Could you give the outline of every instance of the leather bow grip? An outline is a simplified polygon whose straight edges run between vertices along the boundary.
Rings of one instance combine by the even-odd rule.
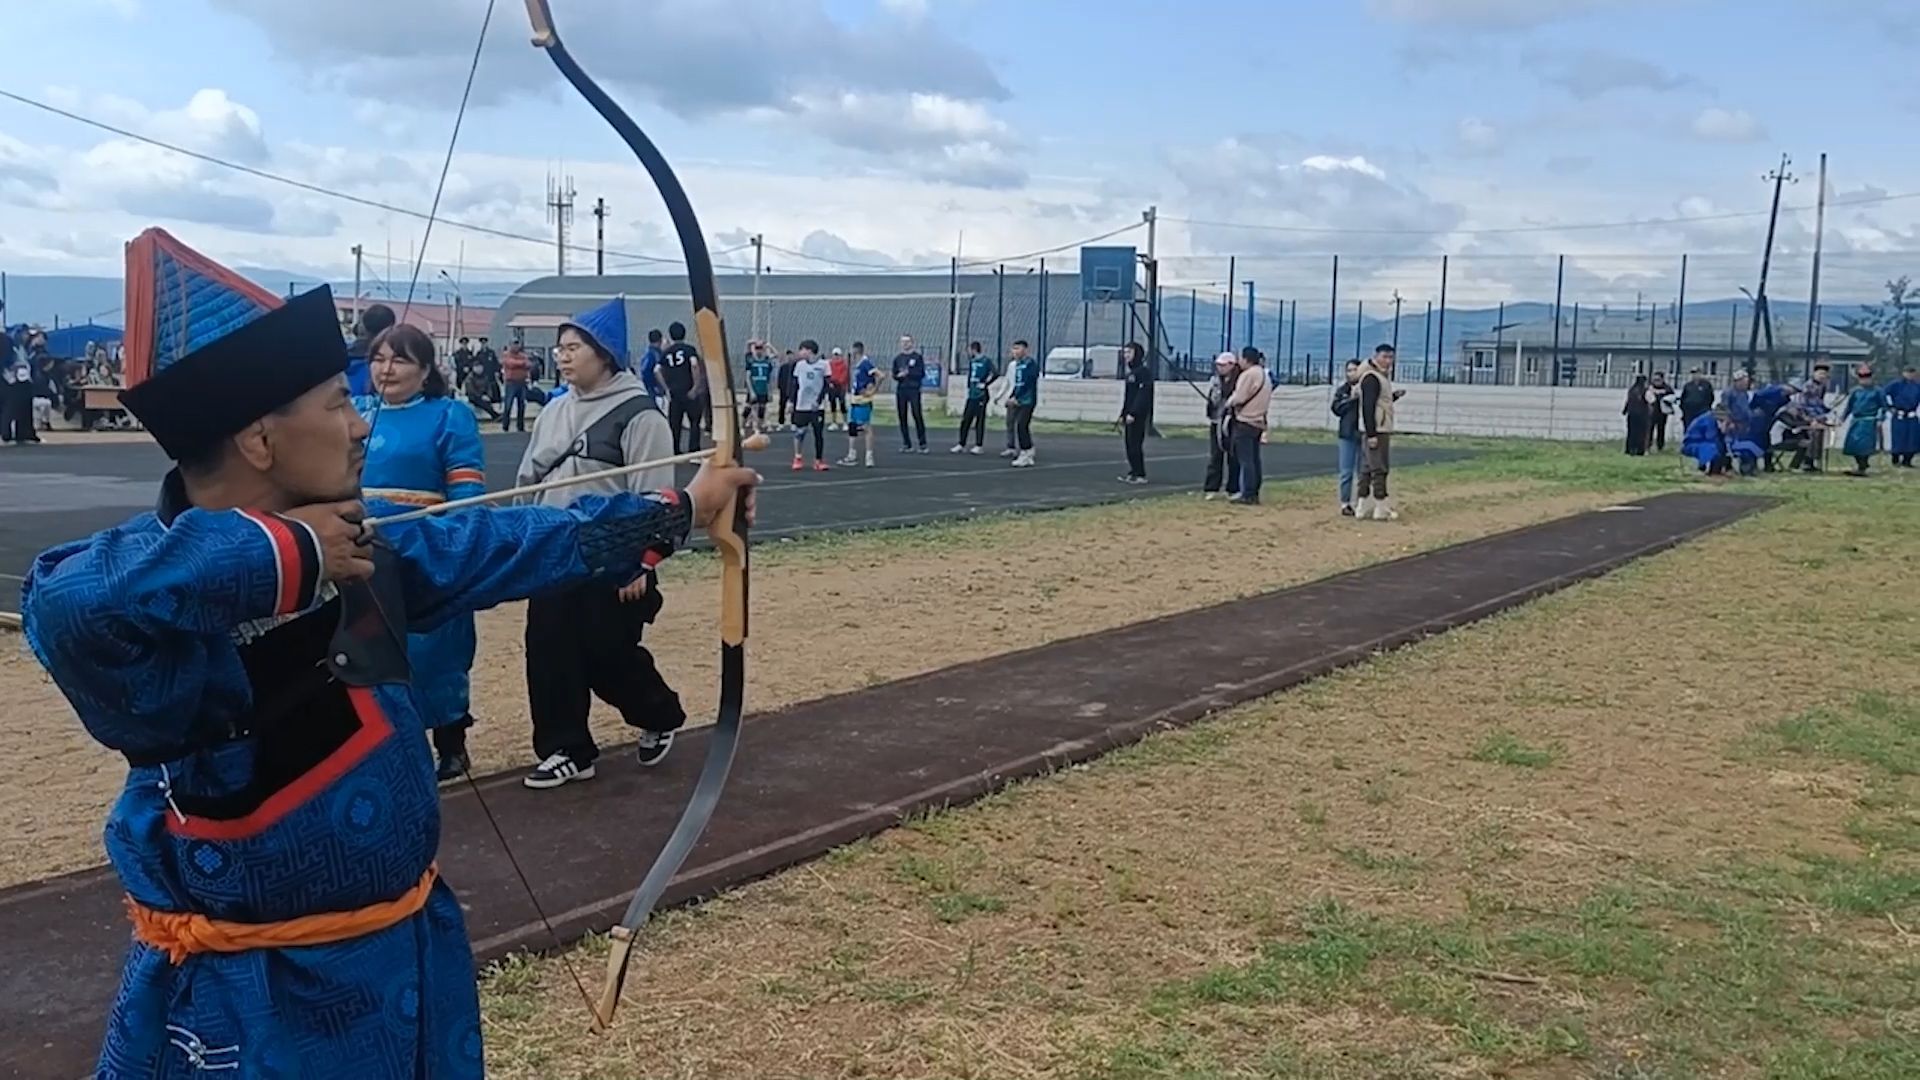
[[[716,310],[704,308],[695,311],[695,328],[707,374],[709,400],[714,412],[715,453],[709,460],[716,466],[738,465],[740,449],[738,407],[722,319]],[[707,529],[722,560],[721,637],[723,645],[736,646],[743,645],[748,632],[746,519],[741,498],[737,491]]]

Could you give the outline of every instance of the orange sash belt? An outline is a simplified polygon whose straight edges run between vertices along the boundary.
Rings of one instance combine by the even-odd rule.
[[[161,912],[145,906],[129,897],[126,901],[136,940],[166,953],[173,964],[181,964],[190,955],[209,952],[235,953],[249,950],[321,945],[353,939],[383,930],[409,918],[424,907],[438,872],[436,864],[430,865],[416,885],[397,898],[350,911],[319,913],[271,923],[245,923],[216,919],[196,913]]]

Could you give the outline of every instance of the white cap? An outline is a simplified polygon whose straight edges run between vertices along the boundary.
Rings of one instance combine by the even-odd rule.
[[[844,355],[843,348],[836,347],[831,350],[831,354],[837,356]]]
[[[1215,358],[1215,363],[1218,364],[1224,363],[1229,364],[1235,364],[1239,362],[1238,356],[1232,352],[1221,352]]]

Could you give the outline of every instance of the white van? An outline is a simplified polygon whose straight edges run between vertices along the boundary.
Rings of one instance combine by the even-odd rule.
[[[1043,379],[1077,379],[1085,377],[1100,379],[1111,379],[1120,368],[1120,345],[1091,345],[1084,348],[1077,346],[1061,346],[1050,349],[1043,362],[1042,375]]]

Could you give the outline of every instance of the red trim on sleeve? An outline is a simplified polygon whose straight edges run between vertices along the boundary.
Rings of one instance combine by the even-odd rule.
[[[464,483],[485,484],[485,478],[484,471],[472,468],[458,468],[447,471],[445,481],[449,486]]]
[[[670,506],[679,506],[683,501],[683,493],[677,489],[668,488],[655,493],[661,500]]]
[[[641,560],[642,567],[647,570],[654,570],[667,556],[656,549],[648,549],[643,554]]]
[[[304,568],[299,547],[288,524],[276,516],[243,509],[240,513],[262,528],[267,535],[274,550],[278,580],[274,615],[291,614],[300,610],[303,600],[300,587]]]
[[[392,725],[370,687],[345,687],[347,695],[361,723],[360,729],[320,762],[285,787],[274,793],[243,818],[224,820],[168,815],[167,824],[170,833],[205,840],[241,840],[260,834],[312,800],[367,757],[394,732]]]

